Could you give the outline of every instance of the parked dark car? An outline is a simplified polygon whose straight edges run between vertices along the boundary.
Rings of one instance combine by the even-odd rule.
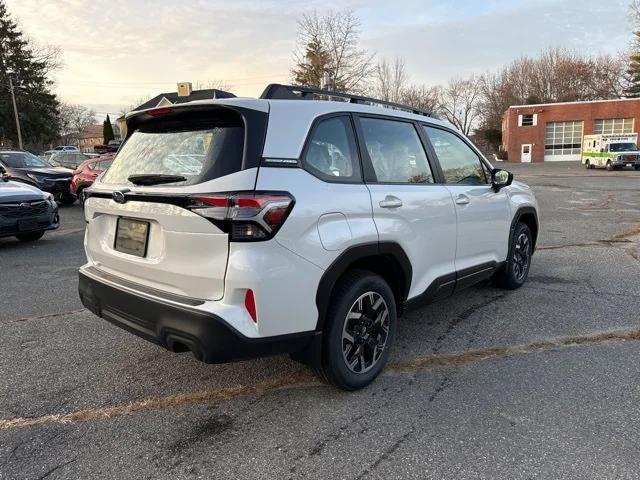
[[[43,191],[51,193],[56,200],[64,204],[70,204],[75,201],[75,197],[70,190],[70,184],[72,176],[72,170],[60,167],[53,167],[48,163],[40,158],[26,151],[14,150],[2,150],[0,153],[0,174],[4,173],[9,180],[25,183],[33,186]]]
[[[118,140],[111,140],[106,144],[94,145],[94,151],[99,154],[112,153],[116,153],[119,148],[122,142]]]
[[[33,186],[8,180],[6,175],[0,175],[0,237],[15,236],[21,241],[34,241],[42,237],[45,231],[57,229],[59,225],[58,205],[50,193],[44,192]]]
[[[82,163],[73,173],[73,177],[71,183],[71,191],[78,199],[82,205],[84,202],[84,190],[93,184],[94,180],[105,170],[110,166],[113,160],[113,154],[108,154],[96,158],[92,158]]]

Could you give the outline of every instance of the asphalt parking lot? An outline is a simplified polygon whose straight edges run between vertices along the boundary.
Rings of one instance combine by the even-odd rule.
[[[32,245],[0,238],[0,339],[0,479],[27,478],[323,478],[344,479],[447,478],[522,479],[545,478],[639,478],[640,466],[640,172],[585,171],[574,164],[504,165],[533,187],[541,206],[542,231],[527,285],[518,291],[506,292],[483,284],[405,316],[400,322],[390,366],[372,386],[356,393],[344,393],[316,382],[305,369],[285,356],[224,365],[202,365],[189,355],[172,354],[112,326],[83,310],[77,296],[77,269],[83,262],[83,217],[79,206],[61,207],[62,228]]]

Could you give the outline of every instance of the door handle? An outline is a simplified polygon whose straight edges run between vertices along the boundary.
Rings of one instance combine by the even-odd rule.
[[[459,194],[455,200],[455,203],[459,205],[465,205],[470,203],[470,200],[468,196],[463,194]]]
[[[397,197],[391,195],[387,195],[384,200],[383,200],[379,202],[379,206],[382,208],[397,208],[402,206],[403,205],[402,200]]]

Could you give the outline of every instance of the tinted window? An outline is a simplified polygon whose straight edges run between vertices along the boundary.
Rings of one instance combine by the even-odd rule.
[[[399,183],[414,183],[419,184],[434,183],[432,174],[421,142],[413,124],[389,120],[366,118],[360,118],[365,142],[378,182]]]
[[[475,152],[461,139],[456,135],[450,132],[436,128],[423,126],[433,146],[443,171],[446,183],[455,184],[467,184],[474,185],[487,183],[487,179],[481,161]]]
[[[106,161],[97,162],[95,165],[95,169],[101,171],[108,169],[112,162],[112,160],[108,160]]]
[[[361,177],[356,146],[350,119],[345,116],[327,118],[316,125],[312,135],[311,140],[307,148],[303,161],[305,168],[315,175],[323,179],[331,181],[359,181]]]
[[[179,175],[185,177],[187,181],[171,183],[173,186],[193,184],[227,175],[241,170],[244,144],[244,129],[242,120],[239,115],[229,113],[220,115],[220,119],[211,114],[206,123],[185,121],[165,123],[161,120],[136,130],[121,147],[111,166],[102,178],[102,183],[123,184],[128,182],[128,178],[133,175],[154,174]]]
[[[13,168],[39,168],[50,167],[50,165],[43,160],[28,152],[0,152],[0,161],[7,166]]]

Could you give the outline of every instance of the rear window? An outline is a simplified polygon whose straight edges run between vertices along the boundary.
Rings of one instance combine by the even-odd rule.
[[[128,178],[133,175],[177,175],[185,177],[186,181],[164,184],[166,186],[181,186],[199,183],[234,173],[242,169],[244,137],[244,126],[240,116],[227,114],[218,118],[194,121],[156,120],[135,130],[122,146],[102,179],[102,183],[111,184],[123,184],[128,182]]]

